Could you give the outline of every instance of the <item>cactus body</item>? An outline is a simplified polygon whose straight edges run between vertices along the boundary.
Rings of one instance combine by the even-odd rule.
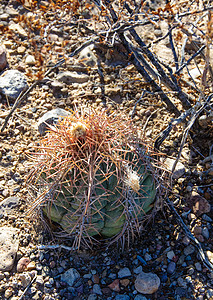
[[[95,111],[91,113],[81,112],[81,114],[75,113],[61,122],[55,129],[50,131],[42,141],[40,149],[39,163],[32,174],[31,178],[32,186],[36,185],[41,195],[38,199],[44,213],[51,221],[58,223],[63,230],[70,236],[87,237],[95,237],[112,238],[131,227],[138,226],[143,218],[152,208],[156,194],[156,190],[153,175],[147,167],[146,154],[143,150],[139,148],[135,129],[129,121],[120,119],[122,117],[109,116],[104,112]]]

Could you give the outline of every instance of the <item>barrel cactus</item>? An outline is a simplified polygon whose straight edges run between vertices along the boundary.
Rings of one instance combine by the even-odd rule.
[[[110,241],[125,235],[127,229],[134,233],[139,228],[144,217],[153,207],[156,194],[156,187],[151,164],[149,162],[149,154],[137,136],[137,130],[130,121],[118,114],[110,114],[106,111],[82,109],[79,113],[76,109],[71,115],[66,117],[55,126],[50,129],[44,138],[40,141],[40,145],[33,155],[36,159],[28,179],[32,191],[36,194],[36,198],[31,204],[31,209],[39,208],[44,216],[52,223],[58,226],[63,233],[74,238],[75,244],[80,247],[81,242],[85,241],[89,244],[96,240],[104,239]]]

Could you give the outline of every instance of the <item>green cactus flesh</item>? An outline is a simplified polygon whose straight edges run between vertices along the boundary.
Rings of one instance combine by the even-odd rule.
[[[110,238],[119,234],[128,222],[132,222],[133,219],[140,220],[148,211],[152,209],[154,200],[156,195],[156,190],[153,177],[150,172],[146,170],[143,162],[138,155],[130,153],[125,156],[125,160],[121,157],[127,167],[129,162],[129,173],[133,172],[137,179],[139,177],[139,188],[136,192],[126,178],[126,171],[120,167],[122,164],[116,165],[112,160],[110,163],[102,162],[96,167],[93,168],[93,176],[90,190],[89,191],[88,177],[87,172],[80,176],[77,171],[69,170],[55,190],[53,194],[49,196],[51,201],[47,201],[43,208],[43,212],[51,220],[59,224],[66,233],[74,235],[82,230],[84,236],[94,236],[99,235],[106,238]],[[51,181],[45,173],[46,182],[50,183]],[[79,175],[79,180],[74,179],[74,175],[77,179]],[[51,174],[55,173],[51,170]],[[134,157],[134,164],[132,162]]]

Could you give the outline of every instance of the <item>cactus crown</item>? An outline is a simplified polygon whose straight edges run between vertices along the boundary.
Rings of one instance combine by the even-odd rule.
[[[156,193],[155,183],[152,174],[147,168],[147,148],[140,148],[136,129],[130,121],[118,114],[109,114],[105,111],[82,109],[80,112],[76,111],[70,116],[63,119],[55,128],[50,130],[42,140],[36,155],[38,162],[34,167],[28,179],[32,189],[36,191],[37,197],[31,204],[32,209],[41,207],[43,213],[50,221],[58,223],[67,235],[74,237],[75,245],[80,246],[81,241],[92,242],[98,238],[110,239],[122,236],[127,229],[138,229],[145,214],[152,208]]]

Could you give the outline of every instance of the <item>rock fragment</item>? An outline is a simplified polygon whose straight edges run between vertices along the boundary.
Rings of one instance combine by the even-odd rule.
[[[160,285],[160,280],[158,276],[156,274],[152,273],[146,273],[142,272],[137,275],[135,283],[135,287],[137,291],[143,294],[151,294],[155,293],[158,289]]]
[[[186,171],[185,166],[180,162],[178,162],[176,166],[175,170],[173,174],[173,178],[176,179],[181,178],[184,174]],[[170,173],[172,170],[173,166],[175,162],[175,159],[167,158],[166,159],[163,163]]]
[[[203,197],[196,193],[197,194],[192,195],[188,200],[187,198],[187,202],[188,204],[190,209],[192,209],[193,213],[198,217],[202,215],[203,214],[209,213],[211,209],[211,206],[207,200]]]
[[[57,80],[67,84],[69,85],[73,83],[77,83],[79,84],[87,82],[89,80],[89,76],[83,73],[77,72],[79,73],[75,72],[66,71],[64,72],[59,73],[57,77],[56,78]]]
[[[123,278],[131,276],[131,272],[130,272],[129,268],[126,267],[124,268],[120,270],[119,269],[118,276],[119,278]]]
[[[60,108],[58,108],[51,110],[46,113],[39,119],[38,124],[38,130],[41,135],[43,135],[48,131],[49,127],[48,125],[53,125],[57,124],[59,120],[64,119],[62,118],[70,115],[70,113],[69,112],[65,110]]]
[[[76,281],[80,278],[80,274],[79,273],[76,269],[72,268],[70,268],[70,269],[66,271],[66,272],[61,275],[61,281],[65,282],[66,283],[70,286],[72,287]]]
[[[19,205],[19,198],[17,197],[9,197],[0,202],[0,214],[3,214],[4,216],[5,213],[9,215],[12,215],[15,209],[17,209]]]
[[[5,95],[5,96],[14,100],[18,97],[20,93],[28,88],[28,86],[26,78],[24,74],[16,70],[7,70],[9,71],[5,71],[0,77],[0,92]]]
[[[28,65],[35,65],[36,61],[34,56],[32,55],[27,55],[26,60],[25,58],[25,63]]]
[[[17,272],[18,272],[20,273],[25,271],[27,267],[27,266],[30,262],[30,259],[27,257],[23,257],[18,261],[17,268]]]
[[[91,67],[94,67],[97,63],[97,59],[93,51],[94,47],[93,45],[87,47],[82,50],[79,56],[79,60],[80,62],[85,64]]]
[[[10,227],[5,226],[0,228],[0,271],[6,272],[12,270],[14,263],[15,258],[18,250],[19,242],[17,235],[17,229]]]
[[[18,34],[22,37],[27,37],[28,35],[26,31],[17,23],[13,23],[9,25],[9,29],[14,32]]]
[[[7,64],[6,49],[4,47],[0,45],[0,71],[1,71],[5,68]]]

